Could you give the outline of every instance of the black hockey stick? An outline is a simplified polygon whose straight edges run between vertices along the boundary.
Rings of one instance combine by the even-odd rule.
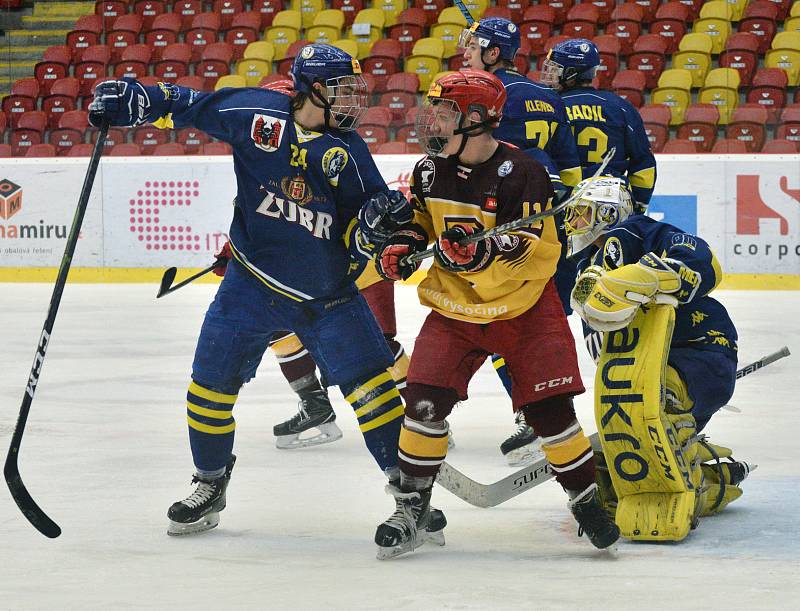
[[[47,314],[21,405],[18,418],[4,466],[4,476],[12,496],[22,512],[35,528],[49,538],[57,538],[61,533],[60,527],[46,515],[33,499],[21,479],[18,462],[18,456],[28,416],[38,382],[63,292],[65,286],[101,156],[108,129],[108,122],[103,122],[89,164],[58,273]]]
[[[482,484],[466,476],[446,462],[442,464],[436,480],[440,485],[469,504],[484,508],[496,506],[552,478],[554,474],[548,461],[543,457],[498,481],[490,484]],[[743,377],[790,354],[787,346],[737,370],[736,379]],[[588,437],[596,451],[600,448],[599,436],[595,433]]]
[[[162,277],[157,297],[160,298],[177,290],[206,274],[216,269],[226,266],[229,263],[227,257],[219,257],[212,265],[206,268],[173,286],[171,286],[177,273],[177,267],[171,267],[167,269]]]
[[[460,11],[464,17],[467,22],[467,26],[471,26],[475,21],[468,8],[464,3],[463,0],[454,0],[454,4]]]

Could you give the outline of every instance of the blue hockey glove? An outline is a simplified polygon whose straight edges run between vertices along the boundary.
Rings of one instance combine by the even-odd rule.
[[[391,190],[386,192],[376,194],[362,206],[358,215],[359,225],[363,238],[370,243],[380,245],[393,233],[413,220],[413,210],[412,206],[401,192]]]
[[[116,81],[109,81],[99,84],[95,90],[94,99],[88,107],[90,124],[96,127],[100,126],[105,118],[111,126],[135,126],[147,122],[151,105],[150,98],[144,87],[137,81],[133,79],[125,79]]]

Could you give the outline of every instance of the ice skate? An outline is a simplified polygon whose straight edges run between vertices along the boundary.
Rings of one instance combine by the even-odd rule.
[[[299,412],[288,420],[273,427],[273,432],[276,437],[276,448],[281,449],[291,449],[314,446],[332,442],[342,438],[342,432],[335,423],[336,416],[331,405],[326,389],[317,390],[298,393],[300,397]],[[312,435],[301,438],[301,434],[312,431]]]
[[[617,541],[620,535],[620,530],[603,508],[598,495],[597,484],[592,485],[572,497],[568,505],[579,526],[579,537],[585,533],[593,545],[600,549],[607,548]]]
[[[532,463],[542,458],[544,454],[541,448],[541,438],[537,436],[532,428],[526,423],[522,412],[517,412],[515,419],[517,426],[516,432],[503,442],[500,447],[501,452],[505,457],[510,467],[521,467]]]
[[[375,541],[378,546],[377,559],[382,560],[389,559],[414,550],[429,540],[440,545],[444,545],[444,536],[442,531],[446,522],[442,511],[430,509],[431,489],[412,492],[404,492],[391,484],[386,487],[386,492],[395,496],[396,510],[387,520],[378,526],[375,536]],[[432,518],[436,519],[433,528],[441,526],[438,531],[429,532]]]
[[[178,536],[194,534],[212,529],[219,524],[219,514],[226,506],[226,491],[234,464],[236,459],[235,455],[231,455],[224,474],[217,479],[206,481],[196,476],[192,478],[192,483],[198,484],[194,492],[184,500],[174,503],[169,509],[167,514],[170,520],[167,535]]]

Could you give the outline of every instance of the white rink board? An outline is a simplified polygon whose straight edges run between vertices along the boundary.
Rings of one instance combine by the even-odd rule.
[[[106,158],[101,163],[74,264],[82,267],[151,268],[168,264],[183,267],[203,267],[224,242],[232,214],[231,203],[237,189],[230,157],[161,158]],[[800,156],[764,155],[658,155],[658,181],[649,214],[707,238],[727,274],[800,274]],[[10,216],[0,213],[0,268],[57,267],[63,251],[63,242],[71,222],[87,163],[85,159],[43,160],[5,159],[0,176],[22,187],[22,207]],[[406,188],[416,156],[376,156],[377,163],[390,188]]]

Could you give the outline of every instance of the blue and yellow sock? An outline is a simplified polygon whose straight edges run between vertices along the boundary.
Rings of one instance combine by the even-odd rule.
[[[223,473],[233,448],[235,425],[232,410],[238,395],[224,393],[202,386],[193,380],[187,393],[187,414],[191,451],[198,474],[209,476]]]

